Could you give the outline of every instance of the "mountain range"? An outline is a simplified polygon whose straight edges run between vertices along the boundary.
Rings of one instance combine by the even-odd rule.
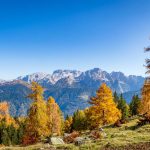
[[[141,76],[130,75],[128,76],[124,75],[124,73],[120,72],[113,72],[109,73],[99,68],[93,68],[95,69],[88,70],[84,72],[75,70],[57,70],[50,74],[44,73],[38,72],[40,73],[34,73],[30,75],[22,76],[10,81],[0,80],[0,101],[8,101],[10,105],[10,113],[14,116],[22,116],[26,115],[31,102],[31,100],[27,99],[27,95],[31,92],[30,87],[32,82],[34,81],[38,83],[43,86],[45,90],[44,95],[46,100],[49,96],[53,96],[56,100],[64,114],[65,115],[69,114],[70,116],[74,111],[78,109],[83,109],[89,106],[88,102],[91,96],[95,95],[96,91],[104,81],[114,92],[115,90],[118,94],[122,93],[129,104],[131,99],[134,94],[140,94],[140,90],[144,82],[145,78]]]

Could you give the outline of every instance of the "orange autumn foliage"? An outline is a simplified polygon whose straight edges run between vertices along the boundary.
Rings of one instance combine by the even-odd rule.
[[[146,79],[144,85],[142,89],[142,96],[141,107],[139,109],[140,113],[144,115],[148,121],[149,119],[150,121],[150,59],[146,59],[146,64],[147,72],[145,72],[149,75]],[[146,48],[145,49],[146,52],[150,52],[150,47],[148,47]]]
[[[91,98],[90,104],[92,104],[92,105],[89,109],[88,113],[90,122],[92,128],[97,128],[101,125],[111,124],[114,123],[121,118],[121,112],[117,109],[117,105],[115,103],[113,99],[113,95],[111,89],[104,83],[103,83],[96,93],[96,96]]]
[[[50,135],[55,134],[59,135],[61,134],[62,122],[61,112],[59,107],[55,101],[55,99],[53,97],[49,97],[48,101],[47,102],[47,109],[48,121],[48,125],[49,133]]]
[[[29,110],[28,116],[26,120],[25,134],[23,138],[23,144],[25,145],[38,142],[42,137],[44,137],[48,136],[48,132],[47,121],[48,119],[47,114],[46,103],[43,97],[43,94],[44,90],[41,86],[34,82],[32,84],[31,90],[32,88],[32,92],[28,97],[33,100],[33,102]]]
[[[26,121],[25,132],[23,139],[23,144],[26,145],[35,143],[41,141],[42,138],[48,137],[55,133],[55,134],[59,135],[61,134],[62,122],[61,112],[58,105],[57,104],[54,99],[55,98],[50,97],[47,102],[45,101],[43,96],[44,90],[40,85],[35,82],[33,82],[31,88],[32,92],[28,97],[33,100],[33,102],[30,107]]]
[[[9,113],[9,104],[6,102],[1,102],[0,105],[0,114],[1,114],[5,115]]]
[[[150,119],[150,79],[147,79],[144,84],[142,91],[142,97],[141,104],[139,109],[140,113],[141,114],[145,115],[145,116],[149,121]]]
[[[15,122],[14,119],[10,116],[9,111],[9,104],[6,102],[1,102],[0,105],[0,120],[5,119],[6,125],[9,125],[14,124],[15,126]]]

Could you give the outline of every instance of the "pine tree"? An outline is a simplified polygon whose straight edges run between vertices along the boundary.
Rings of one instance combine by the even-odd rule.
[[[58,135],[60,135],[62,130],[62,114],[59,107],[55,101],[55,100],[53,97],[49,97],[48,101],[47,102],[47,107],[48,123],[49,135],[54,134],[54,133]]]
[[[91,129],[92,128],[91,123],[91,118],[92,114],[90,108],[86,108],[85,110],[84,108],[85,117],[86,117],[84,122],[86,123],[84,123],[85,129]]]
[[[114,101],[113,95],[111,89],[104,83],[103,83],[96,93],[96,96],[91,98],[90,104],[92,104],[92,105],[89,109],[89,113],[91,117],[90,118],[91,126],[92,128],[96,128],[100,126],[98,125],[102,125],[114,123],[121,118],[121,114],[119,110],[118,110],[116,105]]]
[[[139,108],[141,100],[140,99],[138,95],[134,95],[132,98],[132,100],[130,104],[130,112],[132,116],[134,115],[138,115],[139,113]]]
[[[118,103],[117,108],[121,111],[122,115],[122,118],[120,119],[125,120],[129,117],[129,107],[124,99],[122,94],[121,93]]]
[[[118,104],[119,98],[119,97],[116,91],[114,93],[114,101],[117,105]]]
[[[19,131],[15,129],[11,137],[11,141],[12,145],[15,145],[20,144],[19,141],[18,132]]]
[[[27,117],[19,117],[15,118],[15,119],[17,126],[16,131],[18,139],[18,144],[22,144],[23,137],[25,133],[25,128],[26,122],[25,124],[26,118]],[[15,136],[15,135],[14,134],[14,136]]]
[[[85,114],[83,110],[78,110],[74,113],[73,118],[73,122],[72,127],[73,125],[73,130],[77,130],[78,131],[86,129],[85,128],[85,122],[86,118]]]
[[[12,145],[18,144],[18,138],[17,134],[17,130],[11,123],[11,125],[7,127],[7,130],[8,136]]]
[[[11,141],[9,137],[8,133],[6,129],[4,129],[2,133],[2,138],[1,136],[2,141],[2,145],[3,144],[7,146],[11,145]]]
[[[47,115],[47,111],[46,104],[43,97],[43,92],[44,92],[43,88],[39,85],[37,83],[33,82],[32,85],[31,90],[32,88],[32,92],[28,97],[33,100],[33,102],[30,109],[29,110],[28,116],[26,122],[26,126],[24,140],[24,144],[28,144],[37,142],[39,139],[45,136],[48,136],[48,132],[47,123],[48,119]]]
[[[26,126],[22,123],[19,124],[18,133],[18,143],[21,144],[23,139],[23,137],[25,133],[24,134],[25,127]]]

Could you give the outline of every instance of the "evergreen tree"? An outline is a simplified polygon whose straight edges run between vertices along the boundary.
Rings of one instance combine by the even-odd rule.
[[[7,146],[11,145],[11,141],[9,137],[8,133],[6,129],[4,129],[2,133],[2,138],[1,136],[2,144],[3,144]]]
[[[117,105],[118,104],[119,98],[119,97],[116,91],[114,93],[114,101]]]
[[[85,129],[91,129],[92,128],[91,123],[91,118],[92,114],[91,113],[91,109],[90,108],[86,108],[85,110],[84,108],[85,117],[86,117],[84,122],[85,122],[84,126],[85,124]]]
[[[12,145],[15,145],[20,144],[19,141],[18,132],[19,131],[15,129],[11,137],[11,141]]]
[[[130,112],[132,116],[134,115],[138,115],[139,114],[139,110],[140,102],[141,102],[139,97],[137,96],[139,95],[134,95],[132,98],[132,100],[130,104]]]
[[[91,98],[90,104],[92,104],[92,105],[89,109],[89,113],[91,126],[92,128],[96,128],[100,126],[98,125],[102,125],[114,123],[121,118],[121,114],[119,110],[117,109],[117,105],[115,104],[112,92],[110,88],[104,83],[103,83],[96,93],[96,96]]]
[[[120,119],[125,120],[129,117],[129,107],[125,100],[124,99],[122,94],[121,93],[118,103],[117,108],[121,111],[122,115],[122,118]]]
[[[76,131],[84,130],[86,126],[85,127],[85,122],[86,118],[85,114],[83,110],[78,110],[74,113],[73,118],[73,122],[72,127],[73,125],[73,130],[78,130]]]
[[[25,128],[26,122],[25,124],[26,118],[27,117],[19,117],[15,118],[15,119],[17,126],[16,131],[18,139],[18,144],[22,144],[23,137],[25,134]],[[15,135],[14,134],[14,136],[15,136]]]
[[[18,143],[17,129],[17,125],[14,119],[14,118],[11,117],[9,113],[9,106],[7,102],[4,102],[0,103],[0,144],[9,145],[19,144]]]
[[[25,126],[25,125],[22,121],[20,124],[19,122],[18,135],[18,143],[21,144],[22,142],[23,137],[25,133],[24,134]]]
[[[18,144],[18,137],[16,128],[12,125],[11,125],[7,127],[7,130],[8,136],[10,140],[12,145]]]
[[[6,122],[3,120],[1,120],[0,123],[0,144],[4,144],[3,141],[3,133],[5,129],[6,131],[7,125],[6,127]]]

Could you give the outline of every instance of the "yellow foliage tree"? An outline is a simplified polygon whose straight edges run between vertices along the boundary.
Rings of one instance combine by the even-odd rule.
[[[43,88],[39,85],[37,83],[33,82],[32,85],[31,90],[32,88],[32,92],[28,97],[33,100],[33,102],[29,110],[28,116],[26,122],[26,126],[24,140],[24,144],[28,144],[37,142],[39,139],[45,136],[48,136],[48,130],[47,123],[48,119],[47,114],[47,110],[45,101],[43,97],[43,92],[44,92]]]
[[[150,119],[150,81],[148,78],[147,81],[146,79],[143,87],[142,90],[142,97],[141,104],[139,108],[140,115],[141,114],[143,114],[149,121]]]
[[[16,128],[15,120],[10,116],[9,111],[9,104],[8,103],[4,101],[5,102],[1,102],[0,105],[0,120],[5,119],[6,125],[10,125],[13,124]]]
[[[144,115],[145,115],[145,116],[149,121],[150,119],[150,77],[149,75],[145,81],[142,91],[142,96],[141,107],[139,109],[140,113]],[[150,59],[146,59],[146,67],[148,71],[146,73],[150,74]],[[150,47],[149,47],[144,50],[146,51],[150,51]]]
[[[73,120],[72,116],[67,116],[65,121],[64,124],[64,132],[69,133],[72,131],[72,126]]]
[[[103,83],[96,93],[96,96],[91,98],[90,104],[92,104],[92,105],[89,109],[88,114],[89,112],[91,127],[93,128],[97,128],[101,125],[104,125],[114,123],[121,118],[121,112],[118,110],[116,105],[113,99],[113,95],[111,89],[104,83]]]
[[[47,102],[47,110],[48,120],[48,124],[49,134],[52,135],[50,134],[55,134],[59,135],[61,134],[62,126],[62,117],[61,112],[59,107],[55,101],[56,100],[52,97],[49,97],[48,101]]]

